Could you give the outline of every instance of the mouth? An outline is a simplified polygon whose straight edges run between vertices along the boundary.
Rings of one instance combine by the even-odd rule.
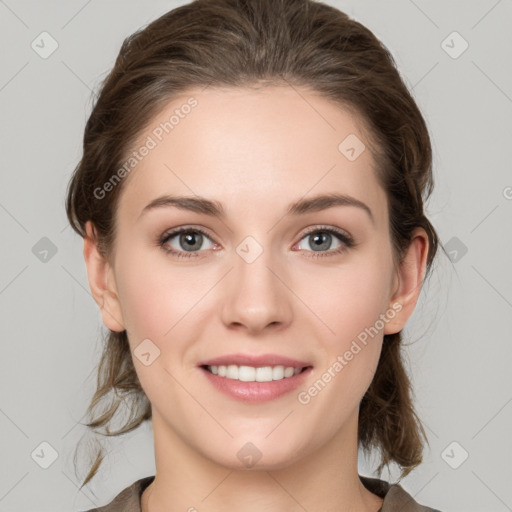
[[[313,367],[309,366],[298,367],[278,365],[257,367],[253,366],[239,365],[232,364],[230,365],[201,365],[202,368],[214,375],[228,379],[244,382],[268,382],[279,381],[284,379],[288,379],[300,374],[308,369]]]
[[[275,400],[288,394],[304,383],[313,370],[313,365],[298,360],[272,354],[259,356],[239,354],[233,354],[201,362],[198,368],[215,390],[232,399],[248,403],[260,403]]]

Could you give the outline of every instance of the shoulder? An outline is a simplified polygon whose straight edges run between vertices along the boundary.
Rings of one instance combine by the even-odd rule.
[[[375,494],[384,499],[382,507],[379,512],[394,512],[399,509],[402,512],[441,512],[441,511],[420,504],[407,492],[398,484],[391,484],[379,479],[366,477],[360,475],[360,480],[366,488]]]
[[[118,493],[111,502],[98,508],[91,509],[85,512],[141,512],[141,507],[140,502],[141,496],[146,487],[154,480],[155,476],[149,476],[138,480]]]
[[[360,476],[360,480],[366,488],[383,499],[383,504],[380,512],[394,512],[399,509],[402,512],[441,512],[441,511],[420,504],[398,484],[390,484],[382,480]],[[150,476],[138,480],[123,490],[109,503],[99,508],[91,509],[85,512],[141,512],[140,501],[141,496],[145,488],[154,480],[155,476]]]

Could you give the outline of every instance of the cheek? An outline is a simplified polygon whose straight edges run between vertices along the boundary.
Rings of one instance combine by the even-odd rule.
[[[323,329],[322,341],[323,355],[320,360],[320,364],[311,380],[311,387],[300,390],[304,393],[298,397],[301,404],[307,405],[311,418],[324,417],[324,428],[332,432],[336,431],[356,409],[374,377],[381,351],[383,335],[380,315],[386,311],[389,288],[389,268],[378,262],[376,257],[371,256],[366,259],[362,257],[357,264],[349,265],[336,271],[331,270],[323,276],[317,274],[314,282],[322,286],[323,293],[319,293],[318,286],[309,295],[307,300],[315,301],[311,308],[329,329]]]
[[[375,325],[381,313],[385,312],[388,305],[390,270],[384,263],[371,255],[352,264],[341,265],[337,268],[320,269],[309,276],[308,283],[315,283],[315,286],[305,287],[303,291],[304,302],[314,311],[321,320],[325,328],[326,339],[332,339],[334,344],[338,346],[343,345],[359,335],[365,329]]]
[[[175,361],[181,361],[187,347],[187,336],[182,335],[187,331],[190,336],[190,323],[194,318],[194,311],[205,291],[205,284],[197,279],[197,270],[194,277],[194,270],[176,266],[172,267],[163,257],[155,261],[145,255],[145,259],[134,253],[117,262],[118,272],[118,292],[123,316],[129,335],[129,343],[133,353],[143,340],[149,339],[160,351],[154,362],[147,366],[137,361],[134,353],[134,365],[141,384],[150,401],[156,404],[177,399],[173,394],[176,390],[175,382],[168,373]]]
[[[172,320],[172,311],[166,303],[165,293],[165,282],[163,278],[157,279],[157,274],[146,267],[132,264],[128,261],[122,266],[124,267],[118,287],[119,297],[126,325],[129,332],[135,333],[139,336],[151,338],[160,336],[164,332],[164,324],[169,324]],[[165,307],[167,313],[164,317],[162,314]]]
[[[149,257],[147,250],[132,248],[130,252],[126,251],[118,251],[123,254],[116,262],[119,298],[125,321],[130,330],[149,337],[149,332],[156,336],[161,336],[168,331],[184,312],[185,306],[190,301],[186,298],[193,294],[193,288],[187,286],[188,277],[186,272],[180,272],[180,269],[174,268],[165,260],[165,254]],[[118,247],[123,247],[121,242]]]

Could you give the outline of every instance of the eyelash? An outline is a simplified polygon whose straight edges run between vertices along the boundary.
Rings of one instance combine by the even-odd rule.
[[[314,253],[310,256],[311,258],[328,257],[338,255],[350,248],[354,247],[356,245],[352,237],[346,233],[337,229],[320,226],[313,228],[305,233],[300,240],[316,232],[334,234],[343,244],[340,248],[333,250],[320,252],[308,251]],[[187,255],[187,251],[176,251],[165,246],[166,243],[177,235],[184,233],[199,233],[210,239],[211,238],[206,232],[199,228],[183,227],[164,233],[159,240],[158,244],[165,252],[173,257],[180,258],[192,258],[199,257],[194,254],[200,251],[190,252]]]

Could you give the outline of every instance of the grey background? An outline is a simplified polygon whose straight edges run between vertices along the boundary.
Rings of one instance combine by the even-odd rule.
[[[81,240],[67,225],[64,209],[64,195],[68,179],[80,157],[83,129],[91,107],[91,95],[112,65],[124,37],[182,2],[73,0],[37,1],[0,0],[0,75],[1,148],[0,223],[1,229],[0,274],[1,352],[0,363],[0,511],[77,511],[108,503],[122,488],[155,471],[151,425],[106,445],[110,452],[99,474],[88,487],[79,492],[72,461],[74,447],[86,429],[79,424],[93,392],[103,324],[88,287]],[[417,408],[431,442],[423,465],[402,481],[403,487],[420,502],[445,511],[503,512],[512,510],[512,381],[511,377],[512,249],[512,54],[512,1],[355,0],[330,2],[370,28],[391,50],[427,121],[433,141],[436,189],[426,209],[453,261],[441,256],[407,329],[409,367],[414,382]],[[46,30],[58,43],[57,51],[44,60],[30,45]],[[49,443],[59,456],[46,470],[40,466],[52,452],[43,442]],[[372,462],[360,457],[360,473],[371,475]],[[451,32],[457,31],[470,46],[455,59],[464,42]]]

